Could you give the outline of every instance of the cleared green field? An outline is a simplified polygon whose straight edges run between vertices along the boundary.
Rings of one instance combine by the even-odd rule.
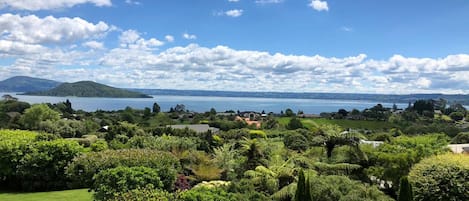
[[[93,201],[92,193],[88,192],[88,189],[78,189],[76,190],[70,190],[60,191],[46,192],[24,193],[10,193],[0,192],[0,200],[3,201]]]
[[[340,126],[343,128],[361,129],[380,130],[385,130],[393,128],[398,126],[388,122],[378,121],[355,120],[336,119],[332,120],[331,119],[319,118],[315,118],[313,119],[301,119],[301,121],[305,127],[310,128],[314,126],[325,124],[335,124]],[[282,118],[278,118],[279,123],[282,125],[287,125],[291,118],[287,117],[280,117]]]

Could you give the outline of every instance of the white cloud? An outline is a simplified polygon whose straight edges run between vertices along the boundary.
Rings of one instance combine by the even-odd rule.
[[[197,36],[192,34],[184,33],[182,36],[184,39],[193,40],[193,39],[197,39]]]
[[[419,93],[432,92],[444,90],[445,93],[468,91],[465,87],[469,82],[463,75],[469,76],[469,55],[451,55],[443,59],[409,58],[395,55],[387,60],[367,60],[366,55],[362,54],[356,56],[340,58],[330,57],[297,55],[271,54],[267,52],[235,50],[225,46],[219,46],[212,48],[201,47],[195,44],[184,47],[174,47],[157,54],[146,52],[122,52],[118,50],[112,51],[100,60],[102,65],[114,68],[114,71],[128,70],[132,66],[132,72],[142,80],[137,86],[146,87],[218,90],[265,91],[304,91],[388,93]],[[459,65],[457,70],[463,71],[456,75],[450,72],[450,63]],[[146,84],[142,81],[150,83],[154,79],[159,79],[159,86],[154,86]],[[393,71],[391,67],[397,67],[398,71]],[[449,85],[448,83],[461,83],[458,85]]]
[[[469,77],[469,54],[449,55],[443,58],[416,58],[394,55],[386,59],[378,60],[370,59],[364,54],[341,58],[316,55],[290,55],[257,51],[236,50],[225,46],[205,47],[194,44],[182,47],[173,47],[158,52],[152,51],[162,45],[151,38],[145,38],[136,30],[128,30],[121,33],[118,47],[107,49],[81,51],[77,48],[49,48],[36,44],[30,44],[2,39],[0,43],[0,57],[14,60],[13,65],[0,67],[0,79],[21,74],[62,80],[75,81],[79,79],[95,80],[108,84],[126,87],[221,90],[258,91],[336,92],[393,93],[431,93],[435,92],[454,93],[468,93]],[[82,46],[100,46],[99,42],[87,39]]]
[[[228,2],[239,2],[241,0],[228,0]]]
[[[102,42],[92,41],[88,41],[84,43],[83,42],[83,46],[93,49],[104,49],[104,44]]]
[[[232,9],[234,10],[229,10],[225,12],[226,15],[232,17],[239,17],[243,14],[243,10],[241,9]]]
[[[423,77],[416,80],[416,82],[417,86],[420,88],[429,88],[432,82],[428,79]]]
[[[349,32],[353,32],[353,28],[345,26],[342,26],[341,29],[342,31]]]
[[[329,10],[328,5],[329,4],[325,1],[317,0],[311,0],[311,3],[308,5],[311,7],[315,10],[320,11],[327,11]]]
[[[119,36],[120,46],[120,47],[125,48],[133,49],[146,50],[152,50],[157,47],[160,46],[164,45],[164,42],[154,38],[151,38],[147,40],[141,37],[140,33],[134,30],[126,30]]]
[[[140,5],[141,3],[141,2],[133,0],[125,0],[125,3],[133,5]]]
[[[112,27],[103,22],[99,22],[95,24],[91,23],[80,18],[70,18],[64,17],[60,18],[56,18],[52,16],[48,16],[44,18],[40,18],[34,15],[22,16],[7,13],[0,15],[0,27],[1,39],[26,43],[31,44],[63,44],[87,39],[98,38],[103,36],[113,29]]]
[[[281,3],[285,0],[256,0],[255,3],[260,4],[274,4]]]
[[[9,8],[17,10],[28,10],[32,11],[43,10],[50,10],[55,9],[68,8],[72,7],[76,5],[89,3],[99,7],[106,6],[111,6],[112,4],[111,0],[0,0],[0,8]]]
[[[174,38],[172,35],[166,35],[165,38],[166,41],[169,42],[174,42],[175,39]]]

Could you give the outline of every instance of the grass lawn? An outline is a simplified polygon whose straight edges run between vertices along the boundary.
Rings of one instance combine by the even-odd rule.
[[[308,118],[304,119],[300,119],[301,121],[305,127],[310,128],[314,126],[325,124],[335,124],[340,126],[343,128],[361,129],[380,130],[385,130],[396,127],[397,126],[393,124],[388,122],[378,121],[355,120],[335,119],[315,118],[313,119]],[[282,118],[278,118],[279,123],[282,125],[287,125],[291,118],[287,117],[280,117]]]
[[[77,190],[70,190],[60,191],[46,192],[24,193],[10,193],[0,192],[0,200],[3,201],[93,201],[92,193],[88,192],[88,189],[79,189]]]

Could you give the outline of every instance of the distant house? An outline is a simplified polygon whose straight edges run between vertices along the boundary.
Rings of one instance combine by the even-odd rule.
[[[193,130],[198,133],[204,133],[208,131],[210,131],[213,133],[218,133],[219,131],[219,129],[214,127],[211,127],[207,124],[195,124],[191,125],[168,125],[168,127],[170,127],[174,129],[183,129],[187,128],[191,130]]]
[[[109,130],[109,126],[103,126],[97,131],[100,132],[108,132]]]
[[[453,153],[469,153],[469,144],[449,144],[448,147]]]
[[[381,141],[372,141],[364,140],[360,140],[360,144],[365,144],[372,145],[373,148],[375,148],[379,146],[385,142]]]
[[[249,118],[249,120],[253,121],[259,119],[261,117],[262,117],[260,113],[253,111],[243,111],[245,112],[241,112],[237,115],[243,118]]]

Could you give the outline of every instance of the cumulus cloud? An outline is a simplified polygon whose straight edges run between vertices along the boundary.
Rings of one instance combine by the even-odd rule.
[[[0,0],[0,8],[9,8],[17,10],[28,10],[32,11],[43,10],[50,10],[55,9],[68,8],[72,7],[76,5],[89,3],[99,7],[106,6],[111,6],[112,4],[111,0]]]
[[[174,38],[172,35],[166,35],[165,38],[166,41],[169,42],[174,42],[175,39]]]
[[[317,0],[312,0],[310,4],[308,5],[311,7],[315,10],[320,11],[327,11],[329,10],[328,5],[329,4],[325,1]]]
[[[235,50],[225,46],[219,46],[212,48],[202,47],[194,44],[184,47],[176,47],[168,49],[158,54],[148,53],[124,53],[114,50],[100,60],[102,65],[122,69],[133,67],[134,73],[141,74],[140,80],[147,80],[158,79],[160,85],[152,87],[219,90],[290,91],[321,91],[353,92],[400,93],[433,92],[436,80],[441,83],[438,90],[443,89],[447,92],[465,90],[462,83],[457,89],[450,86],[443,86],[442,80],[469,84],[468,79],[464,80],[462,76],[456,76],[449,72],[450,63],[469,67],[469,61],[464,61],[468,55],[450,56],[440,59],[416,58],[408,58],[396,55],[386,60],[373,60],[362,54],[355,56],[340,58],[330,57],[297,55],[271,54],[267,52]],[[388,68],[394,66],[401,70],[392,72]],[[469,68],[464,71],[469,76]],[[143,82],[138,85],[143,87]]]
[[[152,50],[157,47],[160,46],[164,45],[164,42],[161,41],[155,38],[146,39],[142,38],[140,33],[134,30],[126,30],[119,36],[120,46],[120,47],[132,49],[147,50]]]
[[[204,47],[196,44],[180,47],[173,47],[157,52],[145,45],[152,40],[133,30],[123,31],[119,39],[120,45],[116,48],[97,51],[90,50],[85,52],[76,50],[47,49],[43,51],[41,46],[29,48],[33,53],[17,57],[13,65],[0,68],[0,78],[22,74],[64,80],[75,80],[79,77],[98,81],[116,86],[129,87],[218,90],[261,91],[333,92],[399,93],[423,93],[434,92],[457,93],[468,93],[469,54],[452,55],[442,58],[416,58],[394,55],[386,59],[378,60],[370,59],[364,54],[347,57],[326,57],[318,55],[290,55],[260,51],[237,50],[226,46]],[[20,55],[22,48],[17,48],[13,43],[0,41],[0,48],[8,49]]]
[[[83,42],[83,46],[93,49],[104,49],[104,44],[102,42],[92,41],[88,41],[84,43]]]
[[[193,39],[197,39],[197,36],[193,34],[184,33],[182,36],[184,39],[193,40]]]
[[[48,16],[44,18],[40,18],[34,15],[21,16],[7,13],[0,15],[0,27],[1,39],[26,43],[30,44],[67,43],[86,39],[103,37],[107,33],[112,30],[112,27],[101,21],[95,24],[89,22],[80,18],[70,18],[64,17],[60,18],[56,18],[52,16]]]
[[[227,16],[232,17],[239,17],[243,14],[243,10],[241,9],[232,9],[234,10],[229,10],[223,13]]]

